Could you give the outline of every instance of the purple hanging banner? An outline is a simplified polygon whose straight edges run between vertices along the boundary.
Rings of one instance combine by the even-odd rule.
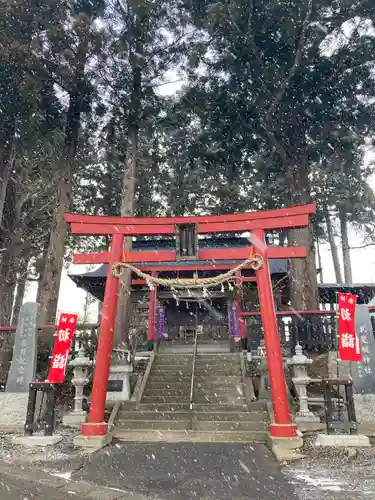
[[[157,337],[159,341],[164,337],[165,319],[165,315],[166,309],[164,305],[160,304],[158,307],[157,312]]]
[[[237,309],[236,304],[233,304],[230,312],[230,316],[231,332],[233,337],[238,337],[240,336],[239,329],[238,317],[237,313]]]

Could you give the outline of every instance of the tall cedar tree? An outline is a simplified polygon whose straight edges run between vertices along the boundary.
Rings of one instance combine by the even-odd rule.
[[[104,10],[104,2],[100,0],[93,2],[89,0],[67,2],[65,5],[64,18],[49,27],[44,45],[43,63],[46,70],[52,75],[56,82],[67,95],[68,99],[63,147],[58,162],[58,178],[56,200],[52,218],[51,232],[41,284],[40,298],[40,316],[39,321],[43,324],[55,321],[58,297],[67,233],[67,226],[64,220],[64,213],[70,210],[72,195],[72,182],[75,166],[75,161],[80,132],[82,114],[89,111],[94,92],[92,80],[95,69],[96,56],[100,53],[102,34],[97,22]]]

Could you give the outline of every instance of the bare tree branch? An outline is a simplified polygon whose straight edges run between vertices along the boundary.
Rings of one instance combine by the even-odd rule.
[[[349,246],[350,251],[351,250],[360,249],[366,248],[371,246],[375,246],[375,242],[371,242],[367,243],[362,244],[364,245],[354,246]]]

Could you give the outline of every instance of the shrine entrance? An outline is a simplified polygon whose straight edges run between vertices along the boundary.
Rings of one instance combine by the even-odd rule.
[[[211,340],[229,340],[228,309],[228,300],[224,294],[210,292],[210,298],[204,297],[202,292],[197,290],[189,294],[183,293],[173,296],[173,293],[163,292],[159,292],[157,299],[165,311],[164,329],[161,336],[159,331],[158,333],[161,341],[176,343],[177,341],[187,343],[191,343],[194,337],[194,333],[198,331],[198,339],[200,343]]]
[[[270,436],[276,438],[289,438],[297,436],[296,424],[291,423],[283,363],[270,274],[270,259],[306,258],[307,250],[303,247],[280,247],[267,244],[266,232],[308,227],[310,214],[315,213],[315,204],[275,210],[213,216],[156,218],[114,217],[66,214],[65,219],[70,225],[72,233],[76,235],[111,235],[111,245],[107,252],[97,254],[73,255],[73,262],[77,264],[109,264],[105,288],[102,316],[88,423],[83,424],[81,430],[83,436],[107,436],[108,425],[104,420],[107,389],[120,282],[119,278],[124,268],[130,269],[135,276],[135,280],[150,286],[148,337],[149,343],[158,346],[157,321],[157,292],[164,290],[202,291],[207,296],[207,289],[214,289],[220,286],[234,292],[235,297],[231,314],[232,329],[237,337],[246,338],[246,327],[241,317],[241,286],[243,281],[255,281],[257,285],[271,391],[274,421],[270,426]],[[125,236],[140,236],[167,235],[174,237],[175,249],[152,251],[124,251]],[[250,233],[247,244],[234,248],[200,248],[200,235],[235,233]],[[190,277],[167,277],[162,273],[190,272]],[[203,275],[207,270],[207,264],[201,264],[210,261],[209,269],[216,275]],[[242,272],[249,268],[253,274],[245,278]]]

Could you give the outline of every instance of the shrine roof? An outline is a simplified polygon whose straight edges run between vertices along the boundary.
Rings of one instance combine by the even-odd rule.
[[[178,270],[180,276],[191,275],[192,271],[198,270],[200,276],[223,272],[241,263],[240,260],[229,260],[211,261],[203,260],[181,261],[159,262],[148,262],[144,261],[133,264],[135,267],[144,266],[148,268],[157,268],[161,266],[168,271],[162,271],[163,276],[169,272],[174,274]],[[69,277],[80,287],[88,291],[99,298],[103,295],[104,284],[107,276],[108,268],[108,264],[103,264],[96,269],[85,273],[69,274]],[[249,238],[243,237],[216,237],[212,238],[199,238],[199,245],[200,249],[244,248],[251,245]],[[175,241],[171,239],[138,239],[133,242],[133,250],[139,252],[145,251],[145,252],[175,249]],[[271,259],[269,263],[271,275],[285,275],[288,267],[288,259]],[[250,276],[255,273],[250,269],[243,269],[243,275]],[[182,266],[185,267],[183,271],[177,269]]]

